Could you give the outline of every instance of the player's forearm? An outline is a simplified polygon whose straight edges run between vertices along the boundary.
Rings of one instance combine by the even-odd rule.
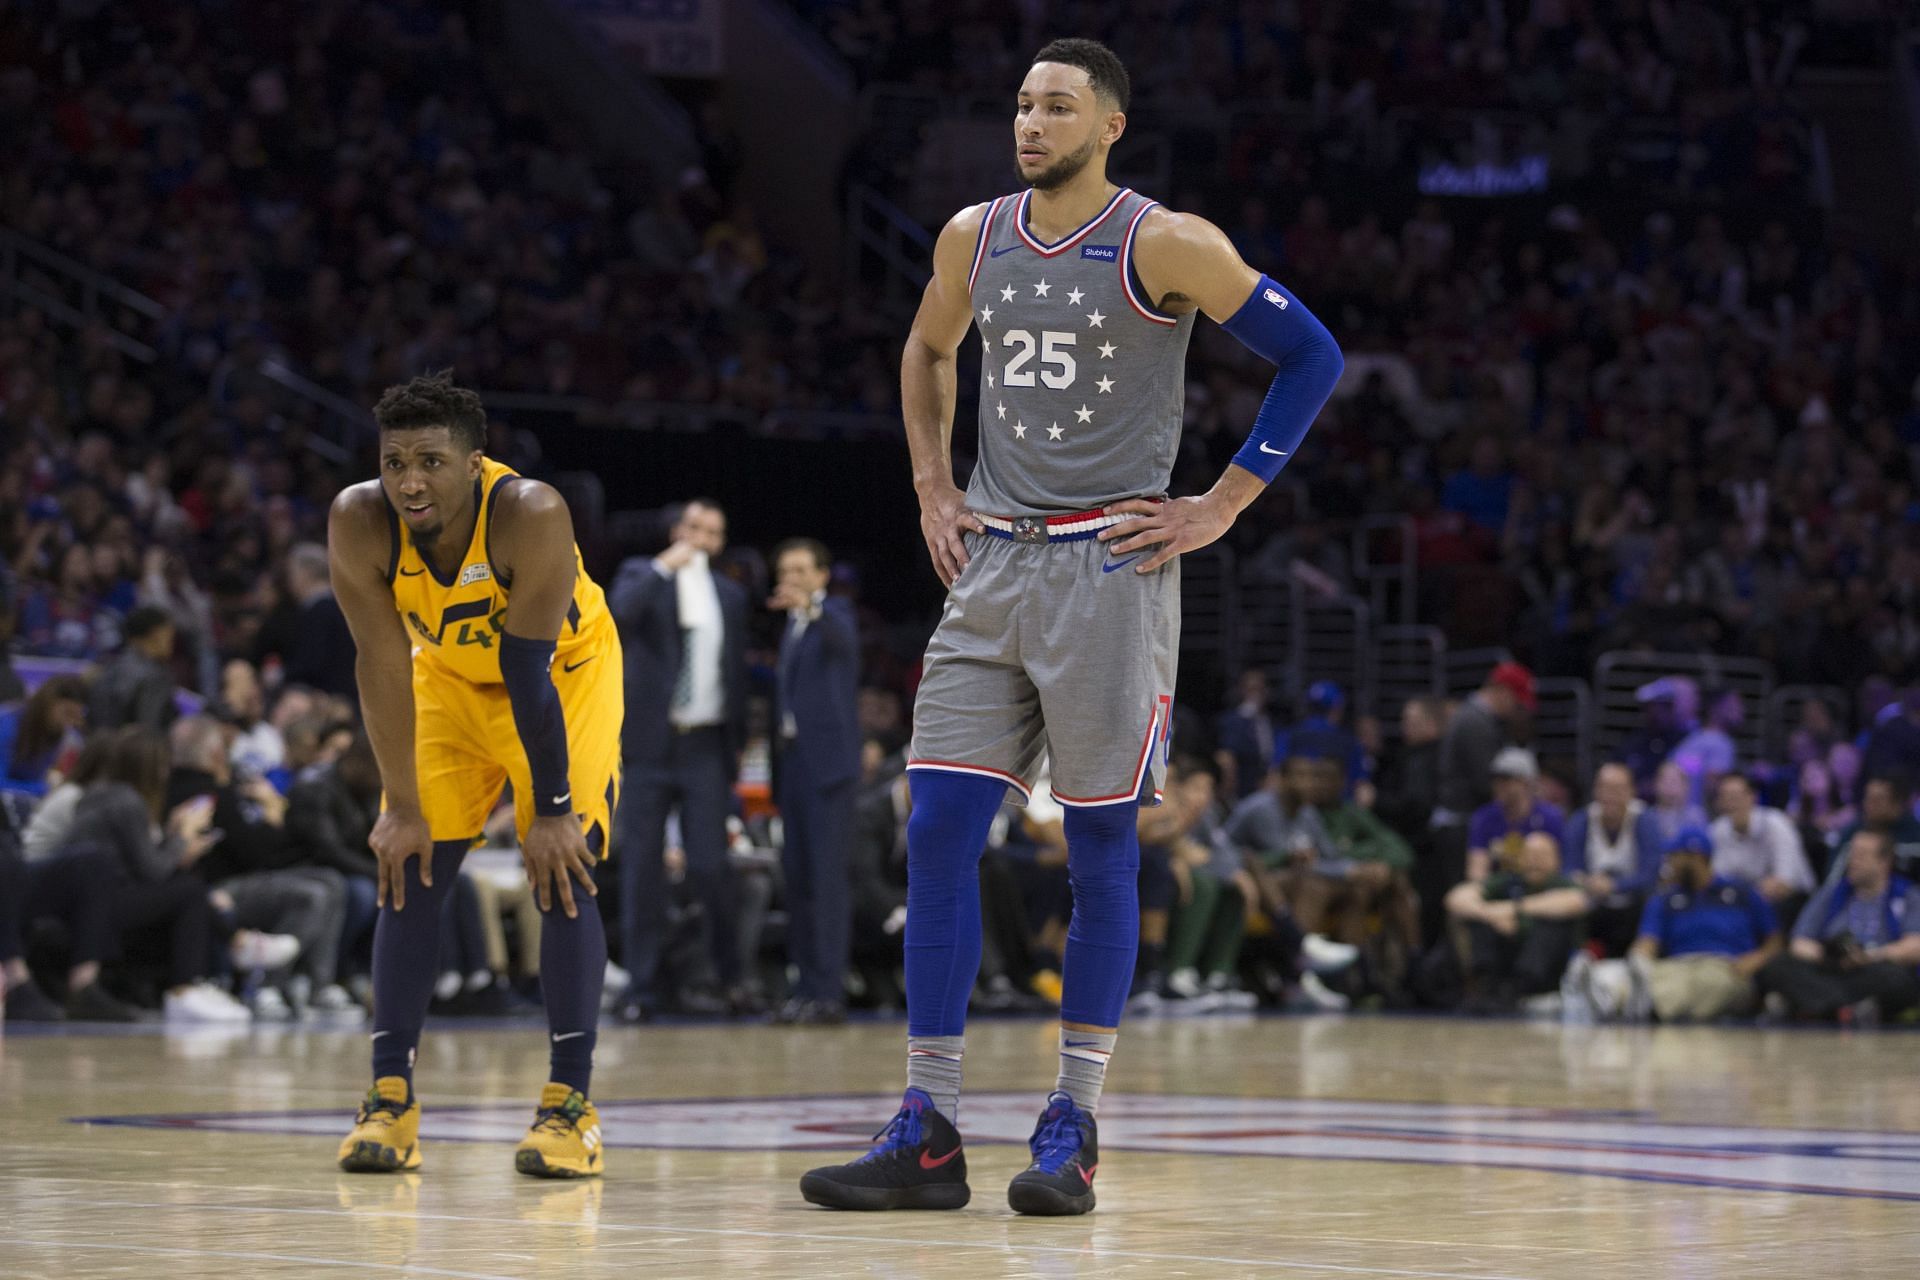
[[[1219,505],[1230,522],[1265,491],[1267,484],[1258,476],[1235,464],[1229,464],[1221,476],[1205,495],[1206,500]]]
[[[957,363],[954,355],[936,352],[916,336],[909,336],[902,355],[901,378],[903,412],[916,492],[953,483],[950,450],[951,427],[957,401]]]
[[[363,653],[356,660],[356,679],[369,740],[374,751],[388,808],[398,812],[419,813],[420,803],[413,745],[415,722],[411,664],[385,664]]]

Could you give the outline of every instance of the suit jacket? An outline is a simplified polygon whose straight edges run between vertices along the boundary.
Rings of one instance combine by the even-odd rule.
[[[860,770],[861,738],[858,720],[860,649],[854,609],[846,600],[830,596],[824,599],[821,614],[795,640],[795,623],[789,618],[781,640],[777,664],[776,727],[785,756],[789,750],[805,761],[810,780],[827,787],[856,777]],[[783,712],[794,716],[796,737],[788,741],[784,736]]]
[[[606,595],[622,641],[625,667],[626,712],[622,736],[623,759],[630,769],[664,769],[673,730],[668,714],[682,657],[683,641],[675,582],[644,556],[624,561]],[[746,734],[746,691],[747,598],[743,587],[716,573],[714,577],[723,623],[721,674],[729,781],[735,777]]]

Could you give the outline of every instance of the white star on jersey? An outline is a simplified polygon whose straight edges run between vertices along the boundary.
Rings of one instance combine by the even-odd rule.
[[[1105,318],[1097,309],[1086,317],[1091,328],[1096,328],[1102,327]]]
[[[1042,297],[1047,296],[1051,286],[1043,279],[1034,286],[1036,295]]]
[[[1099,393],[1104,394],[1110,393],[1114,382],[1109,378],[1103,377],[1096,382]]]
[[[1004,420],[1006,412],[1006,408],[1004,403],[997,404],[998,417],[1000,420]]]
[[[1080,423],[1085,424],[1091,421],[1092,413],[1089,407],[1084,404],[1074,412]]]
[[[1016,421],[1013,428],[1017,438],[1024,439],[1026,431],[1023,422]]]
[[[1067,300],[1070,305],[1076,305],[1083,299],[1084,293],[1076,288],[1069,293]]]
[[[1050,440],[1057,440],[1061,439],[1065,431],[1056,422],[1048,428],[1048,436]]]
[[[1098,349],[1102,359],[1111,359],[1115,352],[1116,348],[1110,343],[1102,343]]]
[[[994,376],[991,372],[987,372],[986,379],[989,389],[993,389],[996,385]]]
[[[990,306],[983,308],[981,313],[982,323],[991,323],[993,312]]]
[[[1003,301],[1010,302],[1014,300],[1015,294],[1015,290],[1013,286],[1009,285],[1002,288],[1001,295]]]

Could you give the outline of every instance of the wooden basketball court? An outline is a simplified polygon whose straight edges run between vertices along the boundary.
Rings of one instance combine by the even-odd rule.
[[[367,1078],[364,1033],[296,1029],[183,1035],[8,1034],[0,1044],[0,1277],[416,1275],[429,1277],[938,1276],[1840,1277],[1906,1274],[1920,1254],[1920,1099],[1912,1034],[1730,1029],[1634,1029],[1394,1018],[1204,1019],[1135,1022],[1124,1029],[1101,1119],[1100,1208],[1086,1219],[1034,1220],[1012,1216],[1003,1197],[1054,1067],[1052,1023],[978,1021],[970,1030],[963,1114],[975,1200],[961,1213],[852,1215],[808,1207],[795,1191],[802,1170],[858,1149],[898,1102],[903,1029],[897,1022],[829,1029],[687,1026],[604,1032],[595,1089],[612,1148],[604,1181],[550,1184],[515,1175],[509,1158],[544,1076],[544,1038],[537,1026],[430,1027],[418,1073],[426,1167],[416,1176],[347,1176],[333,1169],[333,1149]]]

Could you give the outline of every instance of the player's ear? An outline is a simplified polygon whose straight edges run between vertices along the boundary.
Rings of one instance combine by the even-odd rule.
[[[1110,147],[1118,141],[1124,133],[1127,122],[1127,118],[1124,112],[1116,110],[1108,113],[1106,123],[1101,136],[1101,142],[1105,145]]]
[[[467,459],[470,479],[477,480],[481,477],[483,470],[483,450],[476,449],[471,451]]]

